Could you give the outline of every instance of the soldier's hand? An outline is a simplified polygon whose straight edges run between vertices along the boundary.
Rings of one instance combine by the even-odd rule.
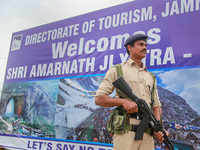
[[[123,103],[122,105],[125,110],[129,113],[133,113],[138,112],[138,108],[136,103],[132,101],[125,99],[124,98]]]
[[[163,137],[163,133],[160,131],[158,132],[154,132],[154,136],[156,140],[160,143],[162,143],[164,139]]]

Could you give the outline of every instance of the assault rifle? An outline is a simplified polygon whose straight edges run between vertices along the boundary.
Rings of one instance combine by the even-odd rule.
[[[120,90],[120,92],[133,101],[137,104],[138,108],[138,115],[141,120],[141,121],[136,130],[135,139],[136,140],[142,140],[143,138],[144,132],[149,128],[150,128],[152,132],[157,132],[161,131],[163,133],[164,143],[169,149],[170,150],[174,150],[173,145],[166,134],[166,133],[162,125],[155,117],[152,111],[144,100],[139,98],[134,94],[129,86],[123,78],[122,76],[115,81],[113,83],[114,87],[115,87]]]

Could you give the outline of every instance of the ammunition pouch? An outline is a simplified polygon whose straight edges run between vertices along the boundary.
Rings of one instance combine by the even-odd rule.
[[[121,134],[125,133],[131,130],[130,129],[129,117],[125,110],[121,107],[118,107],[116,108],[111,112],[110,117],[107,122],[107,129],[109,133],[114,134],[114,133]]]

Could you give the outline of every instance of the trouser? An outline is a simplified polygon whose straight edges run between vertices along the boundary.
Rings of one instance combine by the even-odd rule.
[[[113,150],[154,150],[154,141],[152,136],[146,133],[144,133],[143,140],[139,140],[135,141],[135,132],[131,131],[127,132],[129,133],[121,134],[114,134],[113,138],[113,142],[114,146]],[[130,123],[133,124],[137,125],[141,121],[134,119],[130,119]]]

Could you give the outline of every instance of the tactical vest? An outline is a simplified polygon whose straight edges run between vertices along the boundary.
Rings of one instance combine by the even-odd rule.
[[[107,122],[107,130],[112,134],[122,134],[126,133],[131,130],[130,121],[129,122],[130,116],[131,115],[127,113],[125,109],[121,106],[119,106],[112,110],[110,117]],[[118,64],[114,66],[116,69],[117,74],[117,78],[123,76],[123,73],[121,64]],[[153,93],[155,86],[155,77],[151,72],[154,82],[151,94],[151,108],[153,107],[154,101],[153,96],[154,98],[154,91]],[[118,89],[116,89],[116,93],[121,97],[125,98],[128,96],[126,96]]]

